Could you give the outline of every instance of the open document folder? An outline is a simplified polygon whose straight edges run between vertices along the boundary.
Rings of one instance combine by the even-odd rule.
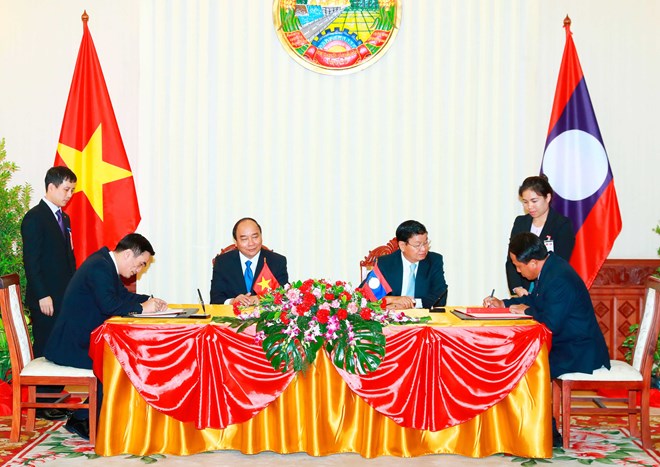
[[[195,307],[188,308],[170,308],[166,309],[166,310],[148,313],[132,313],[128,316],[134,317],[145,318],[184,318],[197,317],[193,315],[195,315],[201,310]],[[199,317],[207,317],[200,314]]]
[[[472,307],[455,307],[452,311],[459,318],[466,320],[491,320],[514,319],[532,319],[531,316],[523,314],[512,313],[509,308]]]

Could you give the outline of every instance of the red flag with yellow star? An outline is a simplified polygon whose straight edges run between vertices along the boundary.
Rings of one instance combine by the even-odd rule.
[[[263,267],[260,272],[257,276],[258,280],[254,282],[253,288],[257,293],[258,296],[262,296],[270,291],[280,287],[280,285],[268,266],[265,257]]]
[[[55,161],[55,165],[66,165],[77,175],[75,194],[65,208],[71,219],[71,236],[78,265],[90,255],[104,245],[112,249],[124,235],[134,232],[141,219],[132,172],[122,140],[102,71],[87,23],[88,17],[85,11],[83,15],[83,35],[63,120]]]

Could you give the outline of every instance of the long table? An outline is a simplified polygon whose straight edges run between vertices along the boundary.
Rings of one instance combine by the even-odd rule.
[[[97,454],[108,456],[128,453],[136,455],[163,454],[185,455],[214,450],[237,450],[249,455],[267,451],[282,453],[304,452],[316,456],[355,451],[368,459],[383,455],[409,457],[446,452],[479,458],[501,452],[529,458],[551,458],[551,391],[548,364],[549,332],[534,321],[498,322],[465,322],[448,313],[435,316],[432,325],[387,327],[387,356],[377,371],[363,377],[339,372],[322,350],[313,366],[303,373],[282,374],[269,368],[260,346],[254,344],[251,337],[205,321],[112,319],[94,333],[91,350],[96,374],[103,380],[104,396],[95,449]]]

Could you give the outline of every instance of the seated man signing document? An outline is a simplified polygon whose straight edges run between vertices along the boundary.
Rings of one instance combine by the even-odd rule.
[[[148,313],[167,309],[167,303],[161,299],[129,292],[119,278],[131,278],[143,269],[149,262],[155,253],[149,241],[140,234],[132,233],[120,240],[113,252],[105,246],[88,257],[74,274],[65,292],[61,310],[45,348],[44,357],[57,364],[79,368],[92,369],[92,360],[89,355],[90,339],[91,333],[107,319],[114,316],[125,316],[132,312]],[[81,409],[74,412],[65,426],[67,430],[84,438],[89,439],[88,410]],[[100,408],[102,393],[100,388],[98,398]]]
[[[392,289],[386,299],[388,309],[414,309],[419,300],[422,308],[431,308],[436,302],[443,307],[446,303],[448,287],[444,278],[443,261],[442,255],[430,251],[430,242],[426,228],[420,222],[413,220],[408,220],[399,225],[396,231],[396,236],[400,250],[378,258],[378,267]]]
[[[598,325],[589,293],[583,281],[568,262],[553,253],[548,253],[543,241],[532,232],[521,232],[512,238],[509,245],[509,255],[518,272],[527,279],[536,282],[532,294],[505,300],[489,297],[484,298],[484,306],[509,307],[511,312],[527,314],[545,325],[552,333],[552,347],[549,354],[549,362],[552,379],[564,373],[578,372],[589,373],[602,367],[610,368],[609,352],[602,333]]]

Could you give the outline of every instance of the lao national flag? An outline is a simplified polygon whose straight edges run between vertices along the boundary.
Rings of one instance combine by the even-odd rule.
[[[563,24],[566,30],[566,43],[562,60],[542,163],[541,172],[546,174],[555,192],[552,201],[553,207],[572,221],[576,234],[576,240],[570,263],[589,288],[609,253],[616,238],[621,231],[622,223],[610,165],[596,118],[570,30],[570,20],[567,16]]]
[[[278,288],[280,285],[268,266],[265,257],[263,267],[258,275],[253,287],[256,292],[258,296],[263,296],[271,290]]]
[[[381,299],[389,293],[392,289],[384,277],[376,264],[372,270],[368,274],[361,289],[367,299],[371,301],[376,301]]]

